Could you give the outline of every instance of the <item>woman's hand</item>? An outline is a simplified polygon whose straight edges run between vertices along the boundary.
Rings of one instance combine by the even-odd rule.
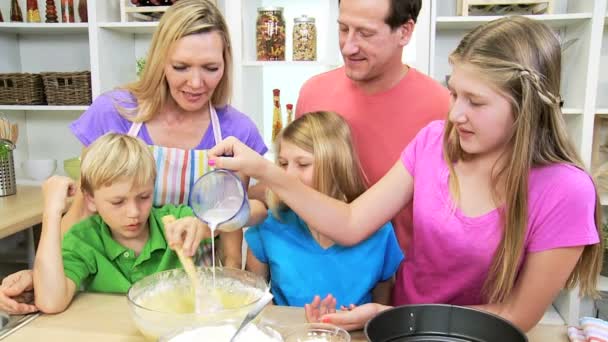
[[[258,179],[265,174],[265,168],[275,165],[266,159],[258,153],[250,148],[234,137],[228,137],[212,148],[209,152],[209,165],[230,170],[241,172],[247,175]]]
[[[30,270],[23,270],[12,274],[4,278],[0,287],[0,311],[4,311],[10,314],[26,314],[38,311],[38,309],[35,305],[29,304],[33,302],[33,272]]]
[[[173,249],[181,248],[184,254],[185,255],[190,257],[194,255],[202,240],[211,236],[210,230],[206,224],[194,217],[183,217],[169,224],[165,225],[165,233],[168,244]]]
[[[342,307],[340,311],[336,311],[336,299],[330,294],[322,300],[317,295],[310,304],[305,304],[305,311],[306,317],[309,322],[320,322],[333,324],[347,330],[357,330],[363,328],[366,322],[380,312],[392,307],[374,303],[370,303],[359,306],[351,305],[348,307]]]

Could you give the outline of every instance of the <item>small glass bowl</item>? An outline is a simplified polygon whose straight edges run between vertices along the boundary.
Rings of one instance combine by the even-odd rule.
[[[284,341],[287,342],[350,342],[351,340],[350,334],[346,330],[330,324],[320,323],[309,323],[295,326],[289,329],[284,336]]]

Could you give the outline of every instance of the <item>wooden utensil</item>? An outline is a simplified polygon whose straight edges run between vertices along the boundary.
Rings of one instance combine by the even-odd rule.
[[[183,266],[186,273],[190,280],[192,289],[194,294],[195,313],[201,313],[203,309],[204,305],[202,297],[203,289],[201,284],[197,276],[197,272],[191,257],[188,257],[183,254],[183,250],[181,247],[174,250]],[[172,215],[167,215],[162,218],[163,223],[165,226],[174,222],[177,219]]]
[[[16,124],[11,124],[10,130],[11,132],[10,134],[11,138],[10,140],[16,145],[17,143],[19,130],[18,129],[18,125]]]
[[[11,132],[10,124],[6,118],[0,117],[0,137],[1,139],[10,140],[10,136]]]
[[[192,283],[193,288],[196,289],[199,283],[197,280],[197,274],[192,258],[184,255],[181,247],[175,250],[177,255]],[[167,215],[162,218],[163,224],[166,226],[177,220],[173,215]]]

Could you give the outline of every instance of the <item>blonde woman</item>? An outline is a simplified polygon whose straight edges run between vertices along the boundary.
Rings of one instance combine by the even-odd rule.
[[[335,242],[302,219],[271,192],[269,199],[271,210],[266,221],[250,229],[244,234],[248,244],[247,268],[269,280],[276,305],[303,306],[318,294],[333,293],[338,305],[350,306],[373,302],[386,304],[390,303],[390,294],[394,275],[403,257],[390,221],[379,224],[380,228],[367,239],[353,246],[343,246]],[[341,202],[349,203],[365,191],[365,183],[358,159],[352,148],[351,132],[346,122],[338,114],[331,112],[313,112],[299,118],[286,127],[277,138],[277,165],[290,175],[296,177],[305,185]]]
[[[263,155],[267,149],[254,123],[244,114],[229,105],[231,89],[232,53],[228,28],[219,10],[208,0],[181,0],[170,7],[163,16],[153,37],[141,78],[135,82],[100,96],[82,116],[71,124],[70,128],[76,137],[86,146],[105,133],[112,131],[137,136],[153,148],[158,173],[153,202],[156,207],[166,203],[179,204],[188,204],[190,186],[208,170],[206,151],[227,136],[237,137],[258,153]],[[222,264],[229,267],[241,268],[242,231],[221,234],[219,246]],[[91,214],[83,205],[81,200],[76,200],[61,224],[64,231],[77,221]],[[211,265],[210,239],[204,247],[203,264]],[[252,206],[252,216],[265,215],[266,208],[259,202]],[[248,177],[242,177],[246,186],[249,181]]]
[[[235,139],[228,140],[211,150],[212,163],[218,166],[241,171],[264,182],[291,208],[320,233],[342,245],[356,244],[369,236],[413,199],[414,234],[412,242],[397,277],[392,304],[443,303],[472,306],[500,315],[527,332],[534,326],[562,288],[579,285],[583,295],[594,295],[603,250],[600,227],[600,209],[594,184],[568,139],[560,107],[561,47],[555,33],[543,23],[522,17],[509,17],[487,23],[468,33],[450,57],[452,72],[449,82],[452,104],[448,119],[431,123],[407,146],[391,170],[376,184],[354,201],[346,204],[311,189],[263,159]],[[376,304],[364,305],[347,312],[334,312],[330,300],[315,300],[306,312],[309,319],[328,321],[350,329],[359,328],[374,315],[389,307]]]

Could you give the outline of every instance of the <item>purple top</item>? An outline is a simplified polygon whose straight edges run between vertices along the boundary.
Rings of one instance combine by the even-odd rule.
[[[124,118],[118,111],[116,105],[130,109],[136,106],[136,100],[130,93],[124,90],[115,90],[103,94],[96,98],[89,108],[76,120],[70,124],[70,129],[83,145],[87,146],[102,135],[108,132],[114,132],[127,134],[133,122]],[[254,122],[247,116],[229,105],[216,108],[223,137],[234,136],[251,148],[262,155],[268,150]],[[199,150],[210,149],[215,145],[215,141],[211,123],[199,144],[195,149]],[[155,145],[144,123],[137,136],[150,145]]]

